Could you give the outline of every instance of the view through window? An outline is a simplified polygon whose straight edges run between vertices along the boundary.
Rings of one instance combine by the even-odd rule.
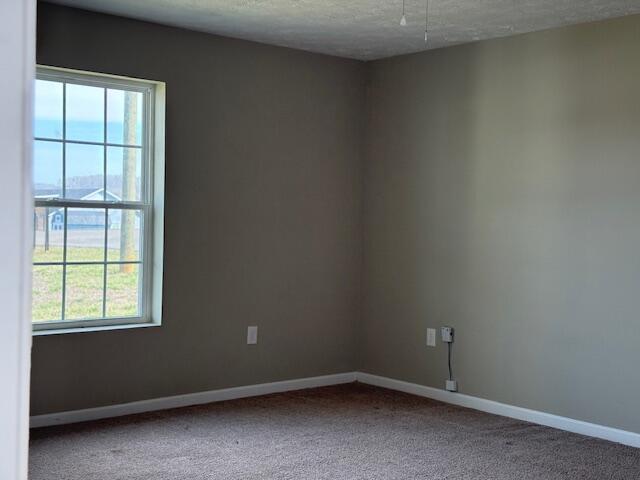
[[[35,329],[95,325],[105,325],[143,321],[147,316],[149,292],[149,268],[151,243],[152,199],[150,136],[152,130],[153,84],[124,79],[39,67],[36,79],[33,172],[35,208],[33,222],[33,294],[32,315]]]

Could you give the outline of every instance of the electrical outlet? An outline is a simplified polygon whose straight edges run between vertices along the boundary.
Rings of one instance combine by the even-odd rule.
[[[258,327],[256,326],[249,326],[247,332],[247,344],[251,345],[259,343],[258,342]]]
[[[457,392],[458,389],[457,382],[456,380],[446,380],[446,382],[445,387],[447,391],[453,392]]]
[[[446,326],[441,328],[441,331],[442,341],[446,343],[453,343],[454,339],[454,331],[453,327],[448,327]]]
[[[431,347],[435,347],[436,345],[436,329],[432,328],[427,328],[427,337],[426,342],[427,346]]]

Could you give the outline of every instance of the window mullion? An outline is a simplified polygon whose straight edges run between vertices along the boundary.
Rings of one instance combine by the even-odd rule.
[[[104,250],[103,276],[102,299],[102,317],[105,318],[106,316],[106,306],[107,272],[108,246],[108,235],[109,213],[108,207],[105,211]]]
[[[66,198],[66,133],[66,83],[63,82],[63,91],[62,114],[62,198]]]
[[[150,153],[149,142],[149,133],[148,129],[149,121],[149,93],[148,91],[144,93],[143,109],[142,113],[143,117],[141,137],[143,147],[142,154],[142,162],[143,162],[141,170],[142,177],[141,188],[142,190],[140,198],[146,203],[150,203],[152,199],[150,195],[149,182],[151,178],[150,172],[149,151]]]
[[[105,144],[103,146],[103,199],[107,201],[107,148],[106,144],[107,140],[107,88],[104,88],[103,105],[103,140]],[[107,266],[107,260],[108,254],[107,250],[108,236],[109,209],[105,207],[104,247],[103,283],[102,288],[102,317],[106,318]]]
[[[66,293],[67,267],[66,263],[67,259],[67,227],[68,209],[64,206],[63,235],[63,251],[62,280],[61,320],[65,321],[66,307]],[[62,82],[63,95],[62,102],[62,198],[66,198],[66,123],[66,82]],[[48,216],[46,220],[48,223]]]
[[[105,87],[103,90],[104,94],[103,95],[103,198],[106,202],[107,196],[106,197],[107,188],[107,149],[106,145],[107,137],[107,90]]]
[[[122,148],[137,149],[141,150],[144,148],[140,145],[133,145],[120,143],[102,142],[91,141],[73,140],[68,140],[64,141],[60,139],[41,137],[35,137],[34,140],[43,142],[60,143],[64,143],[78,145],[92,145],[101,146],[105,145],[109,147],[117,147]]]
[[[66,299],[67,261],[67,226],[68,208],[64,207],[63,236],[63,263],[62,265],[63,269],[62,276],[63,274],[62,283],[62,301],[61,316],[61,320],[65,320]]]
[[[70,261],[66,262],[66,266],[84,266],[97,265],[99,266],[105,263],[103,260],[97,260],[95,261]],[[108,260],[106,265],[140,265],[144,263],[140,260],[120,261],[121,260]],[[34,262],[34,266],[62,266],[64,262],[57,262],[54,261],[50,262]]]
[[[40,200],[37,199],[34,201],[35,207],[52,207],[87,208],[110,208],[128,210],[142,210],[152,205],[139,202],[95,201],[76,200],[72,199]]]

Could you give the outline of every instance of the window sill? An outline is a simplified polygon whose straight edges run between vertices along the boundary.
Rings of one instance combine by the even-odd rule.
[[[32,334],[34,337],[39,336],[59,335],[66,334],[97,332],[119,330],[123,330],[145,328],[160,327],[161,323],[148,322],[143,323],[135,323],[116,325],[90,326],[86,327],[62,328],[53,329],[33,330]]]

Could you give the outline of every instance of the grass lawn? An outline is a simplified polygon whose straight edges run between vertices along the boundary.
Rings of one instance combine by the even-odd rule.
[[[66,294],[65,319],[71,320],[102,317],[103,299],[104,265],[68,265],[66,276]],[[138,265],[127,266],[130,271],[123,270],[121,265],[107,265],[106,316],[115,318],[138,316]],[[63,270],[62,266],[33,266],[33,288],[32,317],[34,321],[60,320],[62,307],[62,280]],[[68,260],[79,261],[102,261],[104,253],[103,248],[70,247],[67,253]],[[62,261],[62,247],[52,247],[47,251],[39,247],[34,250],[34,262]],[[109,260],[116,260],[118,253],[109,251],[108,256]]]

